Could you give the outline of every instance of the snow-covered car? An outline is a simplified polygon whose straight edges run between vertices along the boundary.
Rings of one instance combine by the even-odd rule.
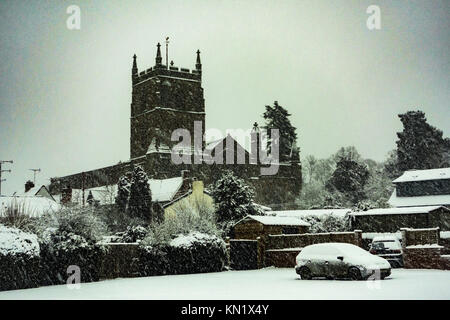
[[[349,278],[355,280],[364,280],[370,277],[374,279],[383,279],[391,274],[391,267],[388,261],[382,258],[372,254],[357,246],[345,243],[324,243],[320,244],[314,244],[306,247],[297,255],[295,269],[296,273],[300,275],[301,279],[308,280],[314,277],[325,277],[329,279],[344,278]]]
[[[376,236],[372,241],[369,252],[373,254],[381,257],[385,259],[390,263],[393,268],[403,267],[403,256],[402,247],[400,242],[398,238],[394,236]]]

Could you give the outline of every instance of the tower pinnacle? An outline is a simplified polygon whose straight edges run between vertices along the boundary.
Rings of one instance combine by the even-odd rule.
[[[160,47],[161,47],[160,43],[158,41],[157,48],[157,53],[155,61],[156,61],[156,65],[160,65],[162,64],[162,60]]]
[[[196,68],[196,70],[201,71],[202,67],[200,56],[200,50],[197,50],[196,66],[195,64]]]
[[[137,57],[135,53],[133,56],[133,57],[132,75],[139,73],[138,72],[137,64],[136,59]]]

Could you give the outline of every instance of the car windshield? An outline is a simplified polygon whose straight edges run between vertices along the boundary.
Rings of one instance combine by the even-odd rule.
[[[373,250],[374,249],[380,250],[385,249],[385,246],[383,242],[374,242],[372,246]]]

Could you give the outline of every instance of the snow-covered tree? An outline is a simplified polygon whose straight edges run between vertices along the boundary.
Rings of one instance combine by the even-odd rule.
[[[278,129],[280,137],[279,146],[279,153],[280,161],[284,161],[291,158],[291,153],[295,152],[297,157],[298,150],[295,146],[297,137],[296,129],[291,123],[288,117],[290,116],[287,110],[280,106],[276,100],[273,107],[269,105],[265,106],[266,110],[263,115],[264,119],[266,120],[266,124],[264,128],[267,130],[268,139],[267,142],[267,147],[269,151],[271,150],[272,138],[270,129]]]
[[[152,203],[151,192],[147,174],[140,166],[135,166],[133,170],[131,181],[130,192],[127,209],[130,216],[134,217],[143,218],[148,220],[152,220]]]
[[[227,170],[223,172],[221,177],[217,180],[212,189],[212,196],[215,202],[217,219],[218,223],[225,222],[236,221],[250,214],[257,214],[261,212],[253,202],[254,196],[254,191],[249,186],[245,184],[243,180],[235,176],[232,172]]]
[[[409,111],[404,114],[400,114],[399,117],[403,125],[403,131],[397,133],[399,140],[396,142],[397,146],[397,170],[404,171],[411,169],[430,169],[450,166],[450,138],[443,138],[443,132],[427,123],[425,115],[422,111]]]
[[[117,186],[117,195],[115,199],[115,202],[118,207],[122,212],[126,212],[127,207],[130,194],[131,187],[131,183],[130,179],[131,173],[126,174],[120,177]]]
[[[331,191],[335,189],[349,197],[355,203],[365,198],[364,188],[369,178],[369,171],[366,164],[362,163],[346,158],[342,158],[336,163],[336,168],[331,177],[327,183],[327,189]]]

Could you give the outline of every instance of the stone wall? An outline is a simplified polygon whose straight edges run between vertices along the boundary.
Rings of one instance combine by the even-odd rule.
[[[404,267],[414,269],[439,269],[450,270],[450,257],[445,255],[447,249],[442,245],[443,243],[439,236],[439,228],[417,229],[404,228],[401,230],[402,234],[402,243]]]

